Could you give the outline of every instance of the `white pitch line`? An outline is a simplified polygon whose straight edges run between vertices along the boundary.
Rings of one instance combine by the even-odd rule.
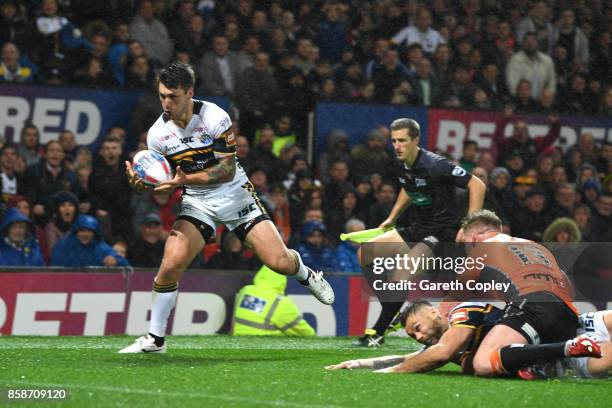
[[[213,395],[204,393],[182,392],[153,391],[145,389],[105,386],[86,385],[76,384],[65,384],[43,383],[18,380],[13,381],[6,381],[7,383],[25,385],[36,387],[53,388],[65,388],[70,394],[70,389],[80,389],[104,392],[162,396],[167,396],[175,398],[184,397],[196,399],[213,399],[231,402],[255,403],[264,405],[303,408],[326,408],[341,407],[343,406],[329,404],[321,405],[297,403],[280,400],[273,401],[269,400],[260,400],[248,397],[236,397],[224,395]]]

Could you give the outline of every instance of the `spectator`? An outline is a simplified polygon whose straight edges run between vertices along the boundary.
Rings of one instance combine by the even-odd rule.
[[[542,240],[543,234],[551,219],[545,210],[546,198],[544,191],[538,188],[534,187],[526,193],[525,206],[517,211],[511,223],[513,235],[538,242]]]
[[[128,58],[126,65],[125,85],[127,89],[134,90],[148,91],[154,82],[154,73],[152,68],[149,63],[149,59],[144,56],[139,56],[141,57]]]
[[[416,94],[421,105],[429,106],[433,105],[439,101],[442,92],[441,81],[437,78],[433,72],[431,61],[427,58],[423,58],[416,64],[416,72],[413,80]]]
[[[347,37],[349,27],[343,15],[343,6],[339,3],[332,2],[323,6],[323,12],[325,16],[318,25],[317,30],[317,44],[320,48],[322,57],[334,63],[339,62],[341,53],[345,50],[348,45]]]
[[[544,232],[542,240],[544,242],[551,242],[564,244],[569,243],[582,242],[582,235],[576,222],[569,218],[563,217],[555,220],[548,226]]]
[[[417,12],[412,24],[399,31],[392,39],[395,44],[408,46],[414,43],[420,44],[426,54],[431,54],[435,51],[439,44],[446,42],[439,32],[432,28],[431,27],[432,20],[431,18],[431,14],[427,8],[421,7]]]
[[[56,266],[72,267],[105,266],[109,267],[118,266],[129,266],[128,262],[122,257],[118,255],[102,238],[99,223],[94,217],[87,215],[79,215],[73,225],[71,233],[66,237],[57,242],[53,251],[52,260],[51,265]]]
[[[128,247],[128,260],[131,266],[139,267],[159,268],[164,252],[166,234],[162,225],[160,217],[155,213],[150,213],[145,216],[142,223],[139,227],[137,236]]]
[[[392,162],[387,149],[387,141],[383,133],[378,129],[373,129],[367,135],[365,144],[359,144],[354,146],[351,150],[351,173],[357,175],[370,175],[374,173],[386,174],[391,170]]]
[[[443,83],[441,87],[445,90],[437,104],[445,107],[464,108],[470,104],[475,89],[471,79],[468,67],[464,65],[456,66],[451,80],[445,83]]]
[[[374,72],[377,68],[382,62],[384,56],[390,49],[390,45],[388,40],[383,38],[379,38],[374,41],[371,53],[371,59],[366,63],[364,71],[365,73],[365,77],[369,80],[373,79]]]
[[[482,168],[486,170],[490,175],[491,173],[495,167],[496,163],[495,159],[493,155],[490,151],[481,151],[481,152],[478,158],[477,165]]]
[[[129,53],[128,44],[130,40],[130,29],[128,24],[123,21],[119,21],[115,24],[114,28],[111,46],[109,48],[108,55],[109,61],[112,67],[114,79],[120,87],[123,87],[125,83],[125,65],[128,54]]]
[[[37,164],[41,159],[43,155],[43,149],[40,143],[40,134],[38,128],[34,125],[27,122],[21,130],[19,143],[17,152],[24,158],[28,167]]]
[[[91,50],[92,44],[83,37],[80,30],[69,20],[65,17],[58,14],[58,5],[57,0],[42,0],[41,5],[41,15],[36,19],[37,33],[36,44],[37,56],[36,60],[40,63],[43,76],[47,77],[53,75],[55,69],[66,70],[65,65],[70,53],[82,49]]]
[[[476,167],[476,160],[479,150],[478,143],[472,140],[465,140],[463,143],[462,157],[459,160],[459,165],[467,171],[471,172],[474,167]],[[483,169],[485,172],[487,170]]]
[[[77,144],[75,134],[71,130],[65,129],[60,132],[58,137],[58,141],[62,147],[67,162],[74,166],[77,150],[80,148]]]
[[[5,266],[45,266],[41,250],[37,241],[32,232],[33,225],[29,218],[20,213],[17,209],[11,207],[5,214],[0,225],[0,265]]]
[[[165,235],[169,233],[178,215],[181,193],[179,189],[172,192],[135,194],[134,193],[132,201],[132,219],[135,232],[143,224],[146,217],[151,214],[155,214],[160,218]]]
[[[23,12],[19,0],[4,0],[0,6],[0,44],[12,43],[25,54],[30,54],[34,45],[32,30]]]
[[[554,64],[550,56],[538,50],[538,45],[536,37],[534,33],[527,33],[522,42],[522,50],[513,55],[508,62],[506,69],[507,85],[512,95],[515,95],[518,90],[518,84],[523,79],[528,80],[532,86],[532,92],[531,96],[538,100],[543,89],[547,89],[555,94],[557,81]]]
[[[20,56],[20,52],[16,45],[11,42],[7,42],[2,47],[0,69],[0,83],[4,82],[9,83],[33,83],[37,69],[35,65],[26,58]]]
[[[311,55],[314,51],[314,45],[311,39],[307,37],[302,37],[297,40],[296,53],[296,66],[301,70],[304,75],[308,75],[310,71],[314,68],[314,64],[311,59]]]
[[[509,171],[504,167],[496,167],[490,174],[490,182],[487,191],[487,195],[491,197],[500,207],[500,216],[505,223],[508,223],[513,210],[513,194],[510,187],[511,183],[510,184],[511,177]]]
[[[163,22],[156,18],[154,14],[153,4],[151,0],[142,0],[139,4],[138,11],[130,26],[131,38],[139,41],[149,57],[159,64],[164,65],[170,61],[173,55],[174,45],[170,38],[166,27]]]
[[[340,234],[344,231],[346,223],[352,218],[365,219],[365,214],[358,213],[357,203],[358,201],[356,191],[350,186],[346,186],[341,193],[339,202],[335,205],[330,206],[327,218],[327,224],[332,242],[338,242]]]
[[[273,152],[273,149],[275,141],[275,133],[271,126],[265,126],[259,133],[259,138],[251,152],[250,156],[254,163],[254,167],[258,167],[264,170],[264,171],[269,178],[274,181],[282,181],[276,179],[283,176],[276,173],[276,169],[281,165],[280,161]]]
[[[221,251],[216,253],[212,258],[207,265],[208,268],[213,269],[244,270],[254,270],[258,266],[256,261],[252,256],[248,256],[245,252],[242,241],[233,232],[225,231],[222,237]]]
[[[275,184],[269,190],[267,202],[269,209],[269,213],[285,245],[291,237],[291,222],[289,204],[287,191],[282,184]]]
[[[496,63],[488,62],[483,65],[481,72],[477,75],[476,82],[488,95],[492,105],[497,106],[508,100],[508,90],[503,80],[499,76],[499,70]]]
[[[64,153],[61,144],[57,141],[51,141],[46,144],[44,158],[37,164],[29,167],[23,179],[23,193],[33,205],[33,214],[45,222],[50,217],[54,207],[53,196],[60,191],[65,191],[76,192],[77,184],[76,174],[69,169],[64,159]]]
[[[447,44],[439,44],[436,49],[433,55],[433,68],[436,75],[442,82],[446,82],[450,80],[452,73],[454,70],[451,61],[453,58],[451,47]]]
[[[548,49],[548,41],[553,32],[553,27],[549,20],[547,6],[545,1],[536,1],[533,4],[527,16],[520,21],[516,29],[516,38],[519,42],[523,40],[524,36],[528,33],[534,33],[538,44],[539,51],[546,52]]]
[[[384,221],[394,205],[397,193],[394,185],[388,182],[383,182],[375,194],[376,202],[368,209],[367,224],[368,228],[374,228],[379,226]]]
[[[375,69],[372,79],[375,85],[376,99],[379,103],[389,103],[393,94],[394,89],[398,87],[403,81],[409,81],[409,73],[406,67],[400,62],[397,51],[391,49],[385,53],[381,62]]]
[[[612,242],[612,194],[607,192],[602,194],[601,194],[595,203],[594,207],[592,223],[591,235],[590,237],[592,242]]]
[[[99,151],[99,156],[96,160],[89,181],[88,187],[91,201],[95,208],[95,212],[98,217],[109,218],[111,223],[112,236],[117,236],[129,240],[132,236],[133,229],[131,223],[124,221],[131,218],[131,206],[132,190],[128,182],[125,170],[125,165],[122,159],[122,151],[121,140],[116,136],[109,136],[103,141]]]
[[[245,69],[254,65],[255,60],[257,53],[261,51],[261,47],[259,39],[256,35],[251,34],[246,37],[243,43],[241,49],[237,54],[238,60],[239,60],[240,70]]]
[[[74,58],[74,70],[73,83],[81,84],[87,86],[105,88],[110,88],[115,87],[117,83],[114,76],[113,69],[108,53],[109,49],[109,38],[102,31],[93,33],[89,40],[92,46],[89,53],[81,53],[78,58]]]
[[[11,197],[15,196],[22,187],[21,177],[16,172],[15,167],[17,155],[17,151],[14,145],[10,144],[5,144],[0,150],[0,191],[2,204],[1,208],[3,208]]]
[[[47,246],[50,253],[52,253],[57,242],[68,235],[71,231],[73,225],[79,214],[79,200],[75,195],[69,192],[58,192],[53,198],[54,205],[52,211],[51,220],[47,224],[44,231],[45,233]]]
[[[318,157],[317,168],[318,177],[323,184],[328,184],[330,181],[329,173],[332,163],[338,161],[343,161],[350,164],[351,162],[351,157],[348,151],[348,136],[346,132],[336,128],[329,133],[326,139],[326,150]]]
[[[593,133],[589,132],[584,132],[579,136],[578,143],[569,148],[566,153],[566,161],[570,160],[574,153],[574,152],[579,151],[582,157],[582,162],[594,165],[597,164],[599,157],[599,150],[594,137]]]
[[[586,77],[582,74],[576,73],[570,77],[569,82],[563,89],[559,99],[559,102],[558,106],[560,111],[568,113],[570,112],[581,113],[595,113],[597,110],[597,99],[590,91],[587,87]]]
[[[574,210],[573,219],[578,226],[582,236],[582,240],[586,242],[592,241],[591,236],[591,230],[592,224],[591,219],[592,219],[591,215],[592,213],[590,208],[586,204],[582,204],[577,206]]]
[[[558,116],[551,114],[549,116],[549,130],[547,135],[543,137],[533,138],[529,135],[529,131],[525,122],[519,120],[514,123],[512,137],[507,139],[504,135],[504,131],[507,124],[511,121],[513,114],[513,109],[507,106],[504,110],[504,116],[497,124],[493,139],[493,145],[497,147],[499,155],[499,162],[504,163],[509,155],[513,152],[522,158],[527,167],[534,167],[536,162],[537,155],[554,143],[560,135],[560,124]]]
[[[213,37],[212,44],[212,51],[205,53],[199,64],[200,84],[199,93],[211,96],[221,96],[232,97],[236,89],[238,77],[242,70],[240,61],[234,51],[229,50],[229,43],[227,39],[224,35],[218,34]]]
[[[518,113],[526,113],[533,112],[539,109],[536,100],[532,96],[532,87],[530,82],[526,79],[521,79],[518,83],[513,100],[514,110]]]
[[[322,270],[327,272],[338,271],[339,269],[333,250],[328,247],[324,242],[324,236],[327,231],[326,227],[323,223],[316,221],[309,221],[304,223],[302,230],[302,235],[303,243],[299,245],[297,249],[301,256],[304,264],[315,270]]]
[[[340,272],[346,272],[361,273],[361,266],[357,257],[357,251],[360,245],[349,240],[341,242],[335,250],[335,255],[338,261]],[[357,232],[365,229],[365,225],[361,220],[353,218],[347,221],[344,227],[344,231],[347,233]]]
[[[555,47],[559,46],[565,49],[566,53],[566,61],[570,64],[578,63],[585,64],[589,64],[589,42],[587,37],[583,31],[575,25],[575,15],[573,9],[566,9],[561,12],[556,28],[554,27],[548,41],[549,49],[550,53]]]
[[[268,54],[261,52],[257,54],[256,61],[253,67],[247,69],[241,73],[238,79],[236,98],[236,103],[241,112],[240,125],[245,136],[253,138],[255,130],[259,128],[265,123],[266,119],[271,117],[274,108],[278,98],[278,89],[276,81],[270,70]]]
[[[564,217],[571,217],[574,212],[574,208],[576,201],[576,192],[574,186],[568,183],[564,183],[559,185],[558,185],[554,191],[554,201],[551,203],[549,211],[553,219]]]

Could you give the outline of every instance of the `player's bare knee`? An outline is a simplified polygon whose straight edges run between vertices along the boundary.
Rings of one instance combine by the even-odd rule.
[[[488,357],[482,356],[477,354],[474,358],[473,363],[472,362],[473,367],[474,375],[479,376],[491,376],[493,373],[493,371]]]
[[[262,259],[262,262],[271,269],[275,271],[284,275],[293,275],[296,271],[296,261],[294,256],[289,250],[285,250],[280,256],[271,257],[265,260]]]

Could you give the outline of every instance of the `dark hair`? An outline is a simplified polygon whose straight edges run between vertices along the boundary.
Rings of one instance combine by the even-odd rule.
[[[158,75],[158,84],[161,83],[171,89],[183,88],[186,91],[194,86],[195,80],[195,76],[193,68],[190,65],[178,62],[174,62],[161,69]]]
[[[469,146],[473,145],[477,147],[478,147],[478,143],[476,141],[472,140],[465,140],[463,143],[463,148],[465,148]]]
[[[400,118],[395,120],[391,123],[390,127],[392,131],[396,130],[407,129],[409,137],[413,140],[420,136],[420,126],[416,120],[408,118]]]
[[[502,222],[500,218],[492,211],[484,209],[481,209],[470,214],[463,218],[461,225],[461,228],[465,229],[477,223],[484,224],[484,225],[493,227],[501,231],[502,227]]]
[[[405,327],[408,317],[415,315],[420,310],[425,307],[430,307],[434,306],[428,301],[423,299],[417,299],[412,302],[401,311],[399,316],[402,327]]]

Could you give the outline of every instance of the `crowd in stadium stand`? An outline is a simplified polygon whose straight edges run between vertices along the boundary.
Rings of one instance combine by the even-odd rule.
[[[227,97],[232,103],[239,161],[243,165],[286,244],[298,249],[309,266],[329,271],[359,272],[354,245],[337,241],[340,232],[376,227],[388,214],[398,194],[388,127],[364,129],[363,144],[349,147],[347,134],[340,129],[328,134],[326,151],[309,166],[305,149],[307,113],[320,101],[438,107],[504,112],[494,134],[496,150],[483,150],[473,141],[465,142],[459,164],[488,183],[485,207],[501,215],[508,233],[538,241],[576,242],[612,241],[612,143],[598,141],[587,131],[566,152],[553,145],[560,135],[559,113],[612,115],[611,53],[612,4],[608,1],[446,0],[418,1],[367,0],[321,1],[112,0],[95,2],[74,0],[0,0],[0,83],[26,83],[144,91],[128,128],[111,127],[97,151],[79,145],[68,129],[43,146],[36,125],[26,123],[18,140],[4,141],[0,154],[0,182],[2,190],[0,265],[115,266],[159,266],[164,240],[177,214],[180,192],[164,195],[138,194],[129,187],[123,162],[145,146],[146,131],[162,111],[154,89],[156,69],[173,60],[191,63],[197,72],[196,95]],[[219,229],[217,237],[192,264],[195,268],[256,269],[256,259],[233,233]],[[515,115],[532,112],[549,115],[549,132],[544,138],[530,139],[527,126]],[[514,123],[512,138],[503,138],[506,124]],[[457,211],[465,211],[466,197],[458,197]]]

